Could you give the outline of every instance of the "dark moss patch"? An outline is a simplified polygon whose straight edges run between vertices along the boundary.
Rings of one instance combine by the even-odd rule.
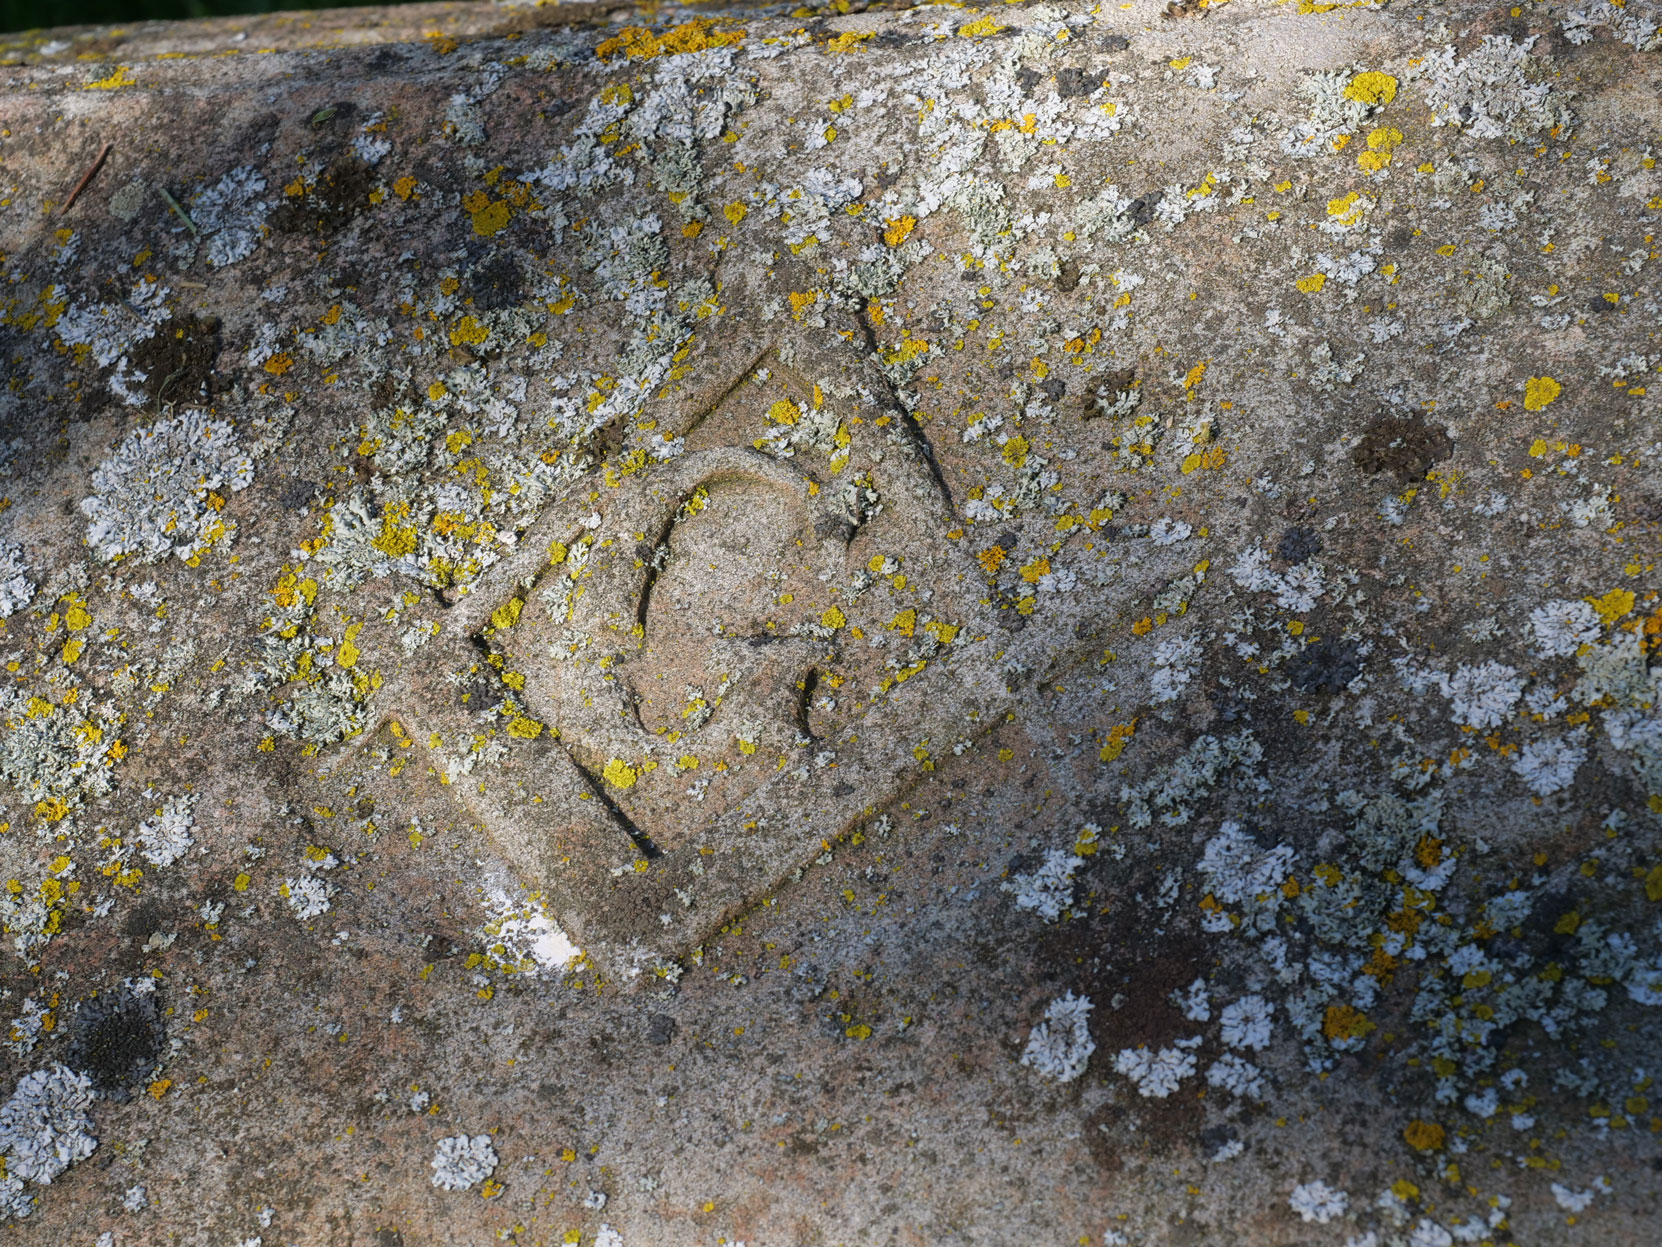
[[[217,317],[179,316],[164,322],[153,335],[136,345],[129,354],[131,364],[146,375],[143,391],[153,404],[207,400],[217,393],[219,387],[214,368],[221,349],[221,325]]]
[[[99,1095],[123,1103],[150,1079],[166,1048],[166,1027],[154,992],[139,993],[126,985],[83,1001],[76,1010],[73,1039],[65,1062],[89,1077]]]
[[[369,204],[369,196],[377,181],[372,167],[356,156],[344,155],[333,160],[318,177],[314,185],[302,195],[290,197],[271,214],[273,228],[286,233],[333,233],[345,226]]]
[[[1081,418],[1088,420],[1102,416],[1118,400],[1119,396],[1131,390],[1136,382],[1136,374],[1133,369],[1125,368],[1103,373],[1100,384],[1086,396]]]
[[[1419,413],[1406,416],[1389,415],[1382,410],[1364,432],[1362,441],[1352,453],[1353,461],[1360,470],[1369,475],[1389,473],[1403,486],[1424,479],[1434,464],[1450,457],[1454,446],[1446,427],[1429,422]]]

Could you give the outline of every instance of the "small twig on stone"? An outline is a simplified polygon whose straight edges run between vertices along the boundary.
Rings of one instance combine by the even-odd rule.
[[[163,401],[165,394],[173,382],[184,376],[188,370],[184,367],[180,367],[172,372],[164,379],[157,392],[156,399],[156,407],[157,415],[163,411]]]
[[[164,188],[157,188],[173,212],[177,214],[191,234],[199,237],[199,231],[185,210],[171,194]]]
[[[106,141],[91,166],[74,188],[69,195],[60,211],[60,215],[66,215],[76,200],[100,169],[113,145],[112,141]]]

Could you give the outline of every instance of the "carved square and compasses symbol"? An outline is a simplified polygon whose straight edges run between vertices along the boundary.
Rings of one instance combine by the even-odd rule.
[[[987,631],[983,585],[966,544],[950,540],[952,505],[925,438],[888,402],[885,381],[865,361],[790,351],[791,368],[770,348],[684,424],[684,454],[630,476],[593,474],[525,531],[515,549],[438,616],[442,636],[388,681],[379,723],[397,722],[410,738],[471,736],[479,728],[465,710],[443,705],[443,674],[485,660],[498,670],[530,729],[503,733],[507,754],[451,786],[518,873],[594,960],[628,976],[679,956],[916,780],[923,759],[1001,714],[1009,694],[988,656],[941,643]],[[826,455],[765,453],[750,444],[782,401],[805,413],[832,402],[857,462],[833,472]],[[870,514],[846,502],[854,476],[873,486],[882,505]],[[863,664],[877,683],[858,689],[837,667]]]

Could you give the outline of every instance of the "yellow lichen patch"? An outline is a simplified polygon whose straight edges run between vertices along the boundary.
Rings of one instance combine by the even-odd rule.
[[[490,338],[490,329],[471,315],[465,315],[451,331],[449,337],[452,346],[468,345],[475,346],[482,345]]]
[[[915,609],[908,608],[897,613],[888,625],[888,630],[898,632],[907,637],[914,637],[917,621],[917,613]]]
[[[768,418],[776,424],[787,425],[794,425],[800,417],[800,412],[796,404],[786,399],[779,399],[770,406],[767,414]]]
[[[409,201],[416,191],[419,184],[417,179],[408,174],[397,179],[393,184],[393,189],[402,201]]]
[[[998,33],[1005,29],[990,16],[983,16],[959,27],[957,34],[966,38],[989,37]]]
[[[979,551],[976,557],[985,572],[990,576],[995,574],[1007,557],[1007,553],[1002,546],[995,545]]]
[[[1014,468],[1019,468],[1024,464],[1030,449],[1030,445],[1027,439],[1021,435],[1017,434],[1007,439],[1002,448],[1001,456],[1004,462]]]
[[[361,630],[363,625],[359,623],[348,628],[341,644],[337,649],[335,656],[336,665],[345,668],[351,668],[355,666],[362,653],[355,643],[355,638]]]
[[[885,221],[884,240],[889,247],[897,247],[907,239],[916,225],[916,218],[908,215],[890,219]]]
[[[934,636],[943,645],[951,644],[957,636],[960,630],[959,626],[951,624],[938,620],[931,620],[924,625],[924,630]]]
[[[1526,382],[1524,404],[1525,409],[1532,412],[1543,410],[1560,396],[1562,388],[1559,382],[1551,376],[1529,377]]]
[[[508,735],[521,739],[537,739],[545,729],[545,724],[535,719],[522,715],[515,715],[510,721],[506,729]]]
[[[1610,627],[1630,613],[1634,607],[1637,598],[1632,591],[1619,588],[1611,591],[1600,597],[1585,599],[1599,615],[1605,626]]]
[[[1326,273],[1318,272],[1297,280],[1295,284],[1297,289],[1302,293],[1311,294],[1321,291],[1325,285],[1326,279]]]
[[[634,786],[638,779],[638,770],[619,758],[612,758],[605,766],[602,772],[603,779],[614,788],[626,790]],[[750,749],[754,752],[754,744]]]
[[[1422,1152],[1438,1150],[1442,1148],[1445,1138],[1445,1130],[1440,1124],[1415,1118],[1403,1131],[1404,1140],[1414,1149]]]
[[[742,43],[746,33],[743,29],[716,31],[714,22],[707,19],[694,19],[656,35],[649,28],[637,26],[623,27],[617,35],[600,43],[595,53],[603,62],[621,54],[638,61],[662,55],[698,52]]]
[[[827,41],[823,48],[828,55],[848,53],[858,50],[861,43],[874,37],[875,31],[846,31]]]
[[[114,90],[134,84],[136,80],[127,66],[122,65],[117,67],[109,76],[87,83],[84,89],[91,90]]]
[[[287,352],[275,354],[264,362],[263,368],[272,376],[282,376],[292,368],[294,360]]]
[[[513,627],[518,621],[524,606],[524,599],[515,597],[494,610],[491,616],[491,624],[493,628],[500,630]]]
[[[1374,107],[1389,103],[1395,99],[1399,81],[1391,75],[1376,71],[1367,71],[1357,75],[1347,86],[1344,93],[1347,98]]]
[[[1358,166],[1367,172],[1379,172],[1391,163],[1393,150],[1403,141],[1403,134],[1393,127],[1380,127],[1371,131],[1367,137],[1368,150],[1358,155],[1357,160]]]
[[[1192,396],[1192,391],[1199,385],[1207,370],[1208,361],[1202,361],[1193,366],[1184,377],[1183,384],[1184,391]]]
[[[1037,584],[1046,575],[1050,573],[1051,569],[1048,558],[1044,557],[1037,557],[1022,567],[1020,573],[1022,580],[1030,584]]]
[[[1323,1033],[1330,1041],[1339,1042],[1360,1039],[1376,1029],[1376,1024],[1361,1011],[1348,1004],[1338,1003],[1328,1006],[1324,1014]]]
[[[506,227],[511,218],[511,210],[507,200],[492,200],[482,191],[477,191],[463,199],[463,206],[470,214],[474,231],[477,235],[486,237],[494,235]]]
[[[891,366],[908,364],[919,357],[928,353],[931,344],[926,340],[911,338],[908,331],[903,331],[902,341],[892,350],[883,352],[882,356],[883,362]]]
[[[745,204],[735,201],[728,204],[723,210],[723,214],[729,223],[736,226],[748,215],[748,210]]]
[[[1121,754],[1134,735],[1136,724],[1134,719],[1132,722],[1116,725],[1110,728],[1104,743],[1099,750],[1099,760],[1103,762],[1115,761]]]
[[[843,611],[837,606],[832,606],[823,611],[820,617],[820,622],[823,626],[834,629],[842,628],[846,623],[846,617]]]
[[[1224,467],[1228,460],[1228,451],[1220,446],[1211,446],[1202,451],[1185,456],[1180,469],[1185,476],[1197,470],[1215,470]]]
[[[1350,227],[1360,222],[1370,201],[1363,201],[1357,191],[1352,191],[1344,196],[1330,200],[1327,204],[1327,212],[1335,225]]]
[[[1651,868],[1644,878],[1644,885],[1647,898],[1652,902],[1662,902],[1662,865],[1658,865]]]

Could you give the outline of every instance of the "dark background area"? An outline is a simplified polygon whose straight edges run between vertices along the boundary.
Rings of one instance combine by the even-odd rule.
[[[0,31],[15,31],[62,25],[105,23],[135,23],[150,20],[174,20],[216,16],[260,14],[286,10],[355,7],[388,0],[0,0]]]

